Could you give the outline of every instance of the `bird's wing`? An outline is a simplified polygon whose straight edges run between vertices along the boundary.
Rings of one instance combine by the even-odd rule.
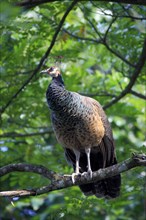
[[[105,129],[105,134],[109,139],[113,141],[113,136],[111,127],[107,117],[102,107],[99,102],[94,99],[93,99],[89,97],[84,97],[84,101],[89,104],[93,106],[97,114],[100,116],[103,123],[103,125]]]
[[[91,98],[85,97],[83,97],[83,102],[87,105],[91,107],[93,107],[95,115],[96,116],[100,117],[102,122],[105,129],[105,133],[99,145],[91,148],[90,159],[92,171],[96,171],[101,168],[107,167],[113,165],[117,163],[115,154],[114,149],[115,147],[111,127],[106,115],[101,106],[97,101]],[[79,186],[82,191],[85,195],[94,195],[98,197],[114,198],[118,196],[120,191],[121,178],[120,175],[118,175],[107,179],[92,183],[88,184],[84,184]],[[76,163],[75,165],[76,160],[75,156],[72,150],[67,148],[65,148],[65,155],[67,160],[73,167],[75,171],[76,165]],[[80,167],[80,172],[82,173],[87,171],[87,157],[85,152],[81,152],[79,165]]]
[[[103,161],[104,167],[111,165],[112,161],[114,161],[115,155],[114,148],[115,150],[115,145],[114,141],[111,127],[107,117],[102,107],[99,103],[99,102],[93,99],[88,97],[84,97],[84,101],[89,104],[89,102],[91,106],[92,105],[96,113],[97,114],[99,115],[103,124],[105,131],[104,137],[102,139],[101,144],[100,142],[99,147],[102,153],[103,157]]]

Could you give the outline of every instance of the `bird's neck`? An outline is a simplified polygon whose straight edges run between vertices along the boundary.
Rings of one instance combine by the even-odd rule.
[[[52,84],[57,84],[59,86],[64,86],[64,82],[61,75],[60,74],[56,77],[53,77],[52,82]]]
[[[68,91],[65,89],[63,80],[61,76],[62,75],[58,75],[58,76],[53,78],[51,83],[48,88],[46,94],[47,101],[50,109],[54,111],[61,111],[62,108],[67,104],[68,100],[67,100],[69,95],[69,91]]]

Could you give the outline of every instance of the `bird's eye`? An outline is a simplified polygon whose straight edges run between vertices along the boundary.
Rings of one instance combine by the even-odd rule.
[[[54,68],[50,67],[49,71],[53,71],[53,69]]]

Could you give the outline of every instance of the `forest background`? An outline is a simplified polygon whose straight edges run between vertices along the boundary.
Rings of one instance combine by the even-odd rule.
[[[42,165],[49,169],[61,174],[72,174],[72,169],[65,160],[62,147],[58,144],[53,132],[50,119],[50,113],[46,102],[45,93],[51,79],[40,74],[41,70],[58,63],[61,69],[65,83],[67,89],[96,99],[102,104],[111,123],[116,144],[116,152],[119,163],[129,158],[133,152],[145,152],[145,102],[146,98],[145,89],[146,72],[145,57],[143,51],[146,47],[146,9],[144,1],[138,1],[141,3],[133,5],[133,1],[126,1],[130,4],[123,4],[119,2],[87,1],[17,1],[1,1],[1,83],[0,87],[1,95],[1,125],[0,135],[1,139],[0,156],[1,167],[10,164],[24,163]],[[146,181],[146,172],[144,167],[137,167],[122,174],[121,196],[113,200],[100,199],[93,197],[86,197],[82,194],[77,186],[55,191],[37,196],[21,198],[15,197],[12,205],[10,197],[0,198],[0,219],[30,219],[34,220],[57,219],[79,219],[92,220],[96,219],[105,220],[131,220],[135,219],[144,220],[146,216]],[[20,189],[28,189],[37,188],[49,184],[49,180],[35,173],[21,172],[12,172],[1,177],[1,191]]]

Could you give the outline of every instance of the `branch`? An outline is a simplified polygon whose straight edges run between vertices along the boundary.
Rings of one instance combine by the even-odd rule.
[[[90,38],[86,38],[80,37],[71,33],[68,31],[64,29],[63,29],[65,32],[74,38],[82,40],[89,41],[95,43],[100,43],[104,45],[108,50],[114,54],[119,58],[129,65],[136,68],[135,69],[133,75],[129,83],[126,87],[121,93],[119,96],[115,96],[113,100],[111,102],[104,106],[104,109],[106,109],[111,106],[117,102],[127,94],[130,93],[134,95],[140,97],[138,98],[146,99],[146,97],[144,95],[137,93],[132,90],[131,90],[133,86],[145,63],[146,57],[146,52],[145,54],[146,48],[146,41],[145,39],[141,55],[139,59],[139,62],[135,65],[131,63],[127,60],[120,54],[116,51],[115,51],[111,48],[109,46],[105,41],[103,43],[101,39],[97,39],[97,40]]]
[[[78,94],[85,96],[93,97],[97,96],[101,96],[102,98],[102,96],[115,98],[116,96],[113,94],[107,93],[109,92],[103,91],[104,92],[100,91],[102,92],[90,93],[81,93],[81,92]],[[0,135],[0,137],[1,137],[1,136]]]
[[[22,163],[17,163],[19,164],[10,164],[5,166],[1,168],[0,169],[0,177],[5,175],[11,172],[17,171],[22,172],[31,172],[39,174],[49,179],[54,178],[55,172],[49,170],[45,167],[41,165],[26,164]]]
[[[121,99],[127,94],[130,93],[132,88],[135,83],[135,82],[141,71],[145,63],[146,59],[146,38],[143,45],[143,47],[142,52],[140,56],[139,60],[137,64],[133,74],[129,83],[126,87],[121,93],[121,94],[114,99],[110,102],[104,106],[104,109],[106,109],[110,107],[114,104],[118,102]]]
[[[77,39],[78,40],[82,40],[89,41],[95,43],[102,43],[102,41],[100,39],[88,38],[81,37],[74,34],[65,29],[63,29],[63,31],[72,37]]]
[[[106,40],[108,33],[111,28],[111,27],[118,17],[113,18],[103,37],[102,36],[100,32],[98,30],[96,26],[86,15],[84,12],[84,11],[80,6],[80,9],[84,15],[85,18],[89,23],[97,35],[100,39],[101,40],[101,44],[103,44],[108,50],[119,58],[123,61],[130,66],[135,67],[135,65],[131,63],[117,51],[109,46],[109,45]]]
[[[0,137],[1,138],[14,137],[12,138],[19,137],[23,137],[36,136],[48,134],[53,133],[53,130],[51,129],[49,129],[44,131],[38,132],[28,133],[24,133],[10,132],[1,134]]]
[[[44,4],[45,3],[49,3],[57,1],[55,0],[24,0],[15,4],[18,6],[22,7],[26,7],[24,8],[29,9],[38,5]],[[133,0],[135,1],[131,0],[109,0],[111,1],[104,0],[100,0],[101,2],[105,2],[105,3],[109,2],[122,3],[130,4],[141,5],[146,5],[146,4],[145,0]]]
[[[111,28],[113,23],[116,21],[117,17],[117,16],[113,18],[106,31],[104,35],[104,37],[103,41],[106,42],[107,40],[107,36]]]
[[[131,63],[126,59],[124,58],[126,57],[124,57],[117,51],[113,49],[109,46],[110,45],[106,43],[108,42],[103,41],[103,45],[112,53],[123,61],[127,64],[132,67],[135,67],[135,65]]]
[[[132,90],[131,90],[130,94],[131,92],[131,94],[140,98],[146,100],[146,96],[142,94],[136,92]]]
[[[144,0],[100,0],[100,2],[110,3],[111,2],[118,3],[122,3],[136,5],[146,5],[146,1]]]
[[[97,28],[93,23],[85,14],[81,7],[80,8],[83,13],[85,18],[88,22],[92,28],[101,40],[102,40],[101,34],[100,33]]]
[[[19,2],[14,5],[18,6],[23,7],[27,9],[29,9],[36,6],[46,3],[50,3],[56,1],[54,0],[26,0]]]
[[[73,0],[71,4],[67,9],[62,18],[59,24],[53,37],[49,47],[44,55],[41,59],[38,65],[34,71],[30,76],[18,90],[10,99],[6,104],[1,110],[1,115],[7,108],[12,102],[23,90],[26,86],[38,72],[41,68],[44,62],[49,55],[56,41],[58,35],[63,25],[65,20],[69,13],[73,8],[78,1],[79,0]]]
[[[38,195],[65,188],[70,187],[75,185],[79,185],[93,182],[108,178],[119,174],[122,173],[139,166],[146,166],[146,154],[133,154],[132,158],[126,160],[120,163],[107,168],[101,169],[95,172],[93,172],[93,174],[92,178],[87,177],[86,175],[82,176],[76,176],[75,180],[76,180],[74,184],[73,184],[71,175],[59,175],[54,172],[49,170],[46,168],[42,166],[27,164],[11,164],[4,167],[0,168],[0,176],[3,176],[11,172],[17,171],[22,172],[32,172],[37,173],[47,178],[51,181],[50,185],[41,187],[36,189],[28,190],[22,190],[4,191],[0,192],[0,196],[3,197],[7,196],[8,197],[13,197],[20,196],[18,197],[30,196],[34,196]]]
[[[115,50],[112,49],[104,40],[105,39],[96,39],[98,40],[91,38],[87,38],[78,36],[74,34],[73,34],[70,32],[64,29],[62,30],[64,31],[69,35],[74,38],[78,40],[90,41],[91,42],[99,44],[103,44],[103,46],[104,46],[112,53],[120,59],[127,64],[132,67],[135,67],[135,65],[131,63],[126,59],[121,54]]]
[[[130,15],[121,15],[116,13],[115,15],[113,14],[108,13],[101,8],[100,7],[101,12],[106,16],[109,16],[113,18],[115,17],[120,18],[128,18],[136,20],[142,20],[140,21],[145,20],[146,20],[146,17],[141,17],[143,16],[139,17],[133,16],[129,14]],[[92,1],[93,6],[95,6],[93,3]]]

